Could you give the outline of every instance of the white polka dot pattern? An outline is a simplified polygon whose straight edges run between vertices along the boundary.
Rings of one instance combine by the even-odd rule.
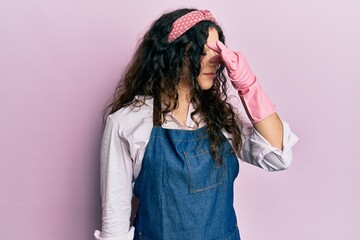
[[[206,10],[202,10],[198,11],[193,11],[184,15],[176,20],[173,24],[171,33],[169,35],[168,40],[170,43],[179,37],[196,24],[201,21],[208,20],[212,21],[217,24],[218,24],[216,20],[212,15],[210,11]]]

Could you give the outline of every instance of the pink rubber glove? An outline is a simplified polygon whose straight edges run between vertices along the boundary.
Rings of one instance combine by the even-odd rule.
[[[225,45],[222,42],[219,41],[215,42],[208,42],[207,44],[209,48],[220,54],[209,60],[212,62],[222,62],[225,66],[227,70],[229,76],[234,87],[238,92],[249,118],[253,123],[258,122],[262,120],[275,113],[275,108],[268,97],[262,89],[259,83],[257,82],[255,74],[252,72],[246,60],[243,55],[239,52],[234,52],[227,49]]]

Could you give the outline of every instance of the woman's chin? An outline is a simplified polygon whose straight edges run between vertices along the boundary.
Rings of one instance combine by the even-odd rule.
[[[203,84],[200,84],[201,89],[204,90],[208,90],[213,86],[213,82],[209,83]]]
[[[198,80],[199,84],[202,90],[207,90],[211,88],[213,86],[214,80],[215,75],[205,74],[201,75],[202,76],[198,78]]]

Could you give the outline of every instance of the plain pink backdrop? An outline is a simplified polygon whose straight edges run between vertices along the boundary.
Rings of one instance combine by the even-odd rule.
[[[359,149],[360,83],[360,2],[355,0],[336,0],[210,1],[170,1],[160,0],[146,1],[82,0],[74,1],[18,0],[4,1],[0,3],[0,130],[0,238],[10,240],[61,239],[92,240],[93,231],[100,228],[99,165],[99,151],[101,135],[101,113],[106,99],[113,93],[115,86],[139,39],[151,22],[161,15],[164,11],[184,6],[210,9],[223,27],[229,48],[238,50],[244,53],[262,85],[277,106],[278,113],[288,122],[301,141],[294,149],[294,162],[288,171],[269,173],[243,163],[236,184],[236,207],[242,239],[249,240],[317,240],[360,239],[360,164]]]

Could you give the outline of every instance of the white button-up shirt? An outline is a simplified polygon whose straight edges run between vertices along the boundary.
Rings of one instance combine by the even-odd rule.
[[[145,99],[144,104],[139,108],[127,106],[108,116],[102,139],[100,162],[101,162],[101,189],[100,189],[102,200],[102,232],[96,230],[94,234],[96,240],[132,240],[134,235],[134,227],[130,227],[131,203],[133,195],[133,184],[140,172],[145,149],[149,140],[153,124],[153,99],[148,97],[146,98],[138,96],[138,100]],[[292,161],[292,153],[291,148],[299,140],[291,131],[288,124],[283,121],[283,150],[273,147],[254,129],[252,124],[249,120],[238,96],[233,96],[230,101],[236,109],[243,124],[242,131],[244,135],[243,140],[243,145],[239,160],[252,164],[268,171],[276,171],[286,169]],[[164,123],[161,127],[172,129],[186,129],[190,131],[197,128],[190,115],[194,109],[190,103],[187,119],[186,126],[182,126],[171,113],[167,115]],[[199,127],[203,127],[205,124],[199,116],[195,116],[200,123]],[[228,133],[224,130],[223,132],[226,137],[230,137]]]

